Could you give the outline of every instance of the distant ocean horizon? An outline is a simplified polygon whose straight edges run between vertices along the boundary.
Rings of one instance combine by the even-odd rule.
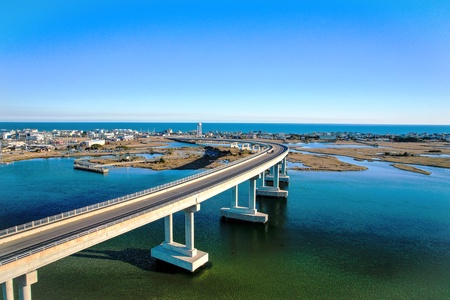
[[[409,125],[387,124],[331,124],[327,123],[321,124],[317,123],[202,123],[203,132],[215,131],[222,132],[255,132],[259,131],[269,133],[304,134],[318,132],[351,132],[381,134],[394,134],[423,133],[436,134],[450,133],[450,125]],[[85,131],[99,129],[111,130],[116,129],[128,129],[137,130],[143,132],[160,132],[171,128],[175,132],[186,132],[196,130],[197,123],[193,122],[0,122],[0,130],[35,129],[42,131],[51,131],[55,129],[62,130],[81,130]]]

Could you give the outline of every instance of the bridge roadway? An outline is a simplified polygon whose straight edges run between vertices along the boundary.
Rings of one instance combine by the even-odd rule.
[[[270,147],[255,157],[237,164],[162,191],[141,197],[137,200],[133,200],[103,208],[84,214],[39,227],[38,229],[26,230],[0,239],[0,262],[4,262],[0,267],[0,283],[37,269],[47,264],[139,227],[197,203],[201,202],[259,174],[282,160],[288,154],[288,146],[272,143],[263,143]],[[116,221],[122,222],[124,218],[155,208],[155,213],[152,217],[138,220],[131,226],[118,227],[114,225],[109,232],[105,231],[104,225]],[[62,240],[66,240],[62,244],[47,249],[40,250],[47,245],[50,245]],[[80,237],[76,236],[89,231],[89,234]],[[15,260],[5,264],[5,260],[15,258]],[[88,241],[91,234],[93,241]],[[93,232],[97,228],[101,229]],[[207,191],[205,195],[201,194]]]

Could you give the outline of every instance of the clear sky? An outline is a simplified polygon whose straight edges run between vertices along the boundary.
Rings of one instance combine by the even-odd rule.
[[[450,0],[444,0],[378,0],[244,1],[110,1],[43,1],[1,0],[0,5],[0,121],[128,121],[247,122],[405,124],[450,124]]]

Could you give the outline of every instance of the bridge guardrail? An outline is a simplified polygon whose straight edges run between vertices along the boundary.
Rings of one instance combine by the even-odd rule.
[[[30,222],[5,229],[0,230],[0,238],[33,228],[68,218],[90,211],[130,200],[142,196],[151,194],[176,185],[181,184],[194,179],[211,174],[212,173],[237,164],[262,154],[269,149],[267,148],[262,148],[260,152],[251,155],[236,161],[221,166],[217,168],[212,169],[192,175],[161,185],[148,189],[123,196],[102,202],[55,215]]]
[[[55,246],[86,235],[123,222],[131,219],[148,213],[159,208],[162,205],[160,204],[129,216],[108,223],[100,226],[63,239],[43,246],[18,255],[7,259],[0,262],[0,266],[4,265],[25,257],[29,256],[33,254],[50,248]],[[264,153],[270,149],[266,148],[260,152],[241,159],[234,162],[232,162],[236,164],[238,163],[260,155]],[[205,175],[221,169],[230,165],[230,164],[223,166],[187,177],[185,178],[193,177],[201,174]],[[190,197],[190,195],[185,195],[182,197],[177,199],[170,202],[170,203],[184,199]],[[210,188],[204,188],[197,192],[202,192]],[[164,186],[172,183],[162,185],[160,186]],[[177,180],[176,182],[182,180]],[[166,205],[167,203],[163,204]]]

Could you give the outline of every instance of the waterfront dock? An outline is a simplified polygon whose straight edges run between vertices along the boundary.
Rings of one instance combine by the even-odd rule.
[[[101,173],[103,174],[108,173],[108,169],[106,168],[99,167],[93,166],[82,165],[78,164],[74,164],[74,169],[82,170],[92,172]]]

